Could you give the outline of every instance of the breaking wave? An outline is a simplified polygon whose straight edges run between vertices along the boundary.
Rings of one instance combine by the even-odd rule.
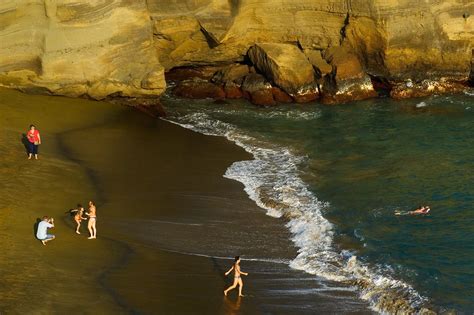
[[[331,280],[342,282],[357,288],[361,298],[368,301],[373,310],[384,313],[412,314],[426,311],[423,307],[428,301],[408,284],[394,278],[382,268],[371,266],[361,261],[351,252],[346,250],[338,251],[334,245],[334,226],[321,214],[328,203],[318,200],[299,176],[299,167],[306,159],[293,153],[289,148],[280,147],[253,136],[246,134],[233,125],[212,118],[203,111],[189,114],[170,116],[166,120],[205,135],[223,136],[237,144],[253,155],[253,160],[235,162],[227,170],[224,177],[242,182],[247,195],[267,212],[268,216],[285,218],[287,227],[291,233],[291,239],[298,250],[298,254],[290,263],[290,267]]]

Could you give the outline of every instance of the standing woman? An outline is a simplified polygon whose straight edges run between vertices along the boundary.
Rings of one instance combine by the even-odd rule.
[[[28,155],[29,153],[28,159],[31,159],[34,154],[36,160],[37,158],[38,160],[38,147],[41,143],[41,139],[39,131],[38,131],[34,125],[30,125],[30,129],[27,133],[28,145]]]
[[[243,283],[241,276],[243,275],[247,276],[249,274],[240,270],[240,257],[236,256],[234,260],[233,266],[225,273],[226,277],[233,269],[234,271],[234,279],[233,284],[224,291],[224,295],[228,296],[227,295],[227,293],[231,290],[239,286],[239,297],[243,297],[245,295],[242,295]]]
[[[88,228],[90,235],[91,236],[87,238],[90,239],[96,239],[96,207],[93,201],[89,201],[89,212],[86,213],[86,214],[89,218],[88,224]]]

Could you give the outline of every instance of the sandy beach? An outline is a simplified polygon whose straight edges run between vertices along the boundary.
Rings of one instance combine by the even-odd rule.
[[[269,217],[247,197],[240,183],[223,178],[226,169],[235,161],[252,158],[249,154],[222,138],[201,135],[163,121],[152,119],[131,109],[103,103],[57,97],[33,96],[1,89],[0,112],[3,160],[0,167],[2,176],[0,217],[3,222],[0,267],[5,276],[0,283],[3,298],[0,304],[0,311],[7,313],[61,313],[220,314],[303,313],[370,313],[366,304],[358,299],[353,290],[289,268],[288,263],[296,254],[283,220]],[[87,240],[85,223],[80,237],[74,233],[72,220],[63,213],[78,202],[86,203],[90,199],[96,200],[98,211],[98,240]],[[245,278],[244,299],[237,299],[235,291],[226,299],[221,292],[232,280],[222,275],[231,266],[233,255],[242,255],[242,269],[251,274]],[[36,123],[44,138],[39,161],[27,161],[21,141],[21,134],[31,121]],[[57,219],[56,240],[43,247],[33,236],[33,223],[45,213]]]

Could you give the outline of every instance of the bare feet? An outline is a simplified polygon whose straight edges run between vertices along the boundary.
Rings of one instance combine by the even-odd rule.
[[[43,240],[41,241],[43,245],[46,245],[46,242]]]
[[[239,294],[239,297],[244,297],[246,295]]]
[[[224,290],[224,295],[227,296],[227,292],[228,291]]]
[[[76,231],[77,234],[82,234],[78,231]]]
[[[89,237],[87,238],[89,239],[93,239],[95,238],[91,236]]]

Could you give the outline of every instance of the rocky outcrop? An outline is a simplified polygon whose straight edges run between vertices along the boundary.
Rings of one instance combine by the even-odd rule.
[[[276,103],[273,97],[272,86],[265,78],[265,77],[259,74],[253,73],[246,76],[244,80],[242,85],[242,89],[246,98],[256,105],[267,106],[275,105]]]
[[[324,76],[324,81],[322,87],[322,102],[328,104],[344,103],[353,100],[360,100],[377,96],[372,84],[370,77],[366,74],[360,61],[351,48],[344,45],[327,50],[326,55],[327,60],[333,67],[331,72]]]
[[[474,42],[474,5],[473,1],[443,0],[426,2],[394,0],[281,0],[202,0],[198,1],[152,0],[8,0],[0,3],[0,85],[29,91],[74,96],[84,96],[100,99],[115,97],[137,98],[158,97],[167,88],[164,72],[176,73],[176,69],[192,69],[203,74],[200,68],[215,69],[205,74],[205,80],[210,80],[222,68],[231,65],[241,66],[254,66],[274,88],[273,101],[279,96],[291,96],[293,101],[306,102],[319,97],[325,103],[336,103],[376,96],[371,79],[375,78],[394,88],[389,94],[396,98],[457,91],[473,80],[471,61]],[[243,77],[241,83],[223,76],[220,82],[210,82],[223,89],[229,97],[246,96],[241,87]]]
[[[190,80],[181,82],[173,91],[176,96],[195,99],[202,99],[209,98],[221,100],[226,98],[226,94],[223,88],[210,82],[201,80]]]
[[[276,85],[293,97],[296,101],[303,100],[308,101],[316,99],[319,93],[314,86],[315,80],[313,68],[308,59],[300,49],[294,45],[288,44],[266,43],[259,43],[250,48],[248,55],[253,65],[270,80]]]

